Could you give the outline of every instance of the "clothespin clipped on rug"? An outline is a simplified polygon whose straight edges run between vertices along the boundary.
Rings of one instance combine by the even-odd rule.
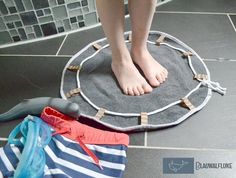
[[[105,115],[106,109],[102,108],[100,108],[97,113],[96,112],[95,118],[99,120]]]
[[[102,46],[96,43],[95,43],[91,46],[93,46],[95,50],[99,50],[103,47]]]
[[[129,33],[128,37],[128,41],[131,42],[132,42],[132,33]]]
[[[226,93],[226,91],[227,89],[220,86],[221,85],[217,82],[210,81],[208,75],[204,74],[195,74],[193,78],[199,80],[197,81],[201,81],[202,85],[207,87],[220,94],[225,95]]]
[[[142,112],[140,113],[141,125],[145,125],[148,124],[148,113],[146,112]]]
[[[71,65],[67,67],[67,70],[74,72],[78,71],[79,69],[80,71],[80,66],[76,65]]]
[[[188,98],[182,98],[181,101],[180,105],[183,107],[188,108],[190,110],[194,109],[195,107],[190,101]]]
[[[205,74],[195,74],[193,78],[200,81],[204,80],[208,80],[208,76]]]
[[[70,90],[67,94],[66,92],[66,97],[69,98],[73,96],[79,95],[81,90],[79,89],[81,88],[78,88]]]
[[[182,53],[182,57],[185,58],[187,58],[189,56],[193,56],[193,53],[189,51],[186,51]]]
[[[160,46],[161,43],[163,43],[166,36],[164,34],[160,34],[162,35],[156,40],[156,45],[159,46]]]

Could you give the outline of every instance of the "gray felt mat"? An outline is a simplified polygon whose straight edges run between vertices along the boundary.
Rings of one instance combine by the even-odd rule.
[[[128,96],[123,94],[111,70],[111,51],[106,39],[101,39],[90,44],[84,48],[72,57],[65,67],[63,72],[60,91],[62,98],[70,100],[79,104],[82,115],[94,120],[114,129],[124,131],[134,131],[149,129],[157,129],[172,126],[178,124],[183,121],[191,115],[204,107],[210,99],[212,93],[212,89],[221,90],[223,95],[225,90],[215,83],[210,81],[210,74],[206,66],[200,57],[195,51],[179,40],[172,36],[162,32],[151,31],[148,40],[148,48],[153,57],[159,61],[169,72],[167,81],[159,87],[154,89],[152,93],[139,96]],[[105,112],[102,118],[94,117],[100,108],[104,108]],[[184,107],[181,99],[187,98],[192,106],[188,107]],[[156,45],[156,41],[162,34],[166,37],[161,43],[160,46]],[[124,37],[126,41],[129,49],[131,44],[128,38],[130,32],[125,32]],[[195,74],[203,74],[207,76],[207,79],[194,79]],[[76,66],[81,69],[77,71],[67,70],[69,66]],[[80,94],[77,93],[72,96],[67,95],[73,93],[72,91],[77,88],[80,88]],[[183,52],[192,52],[192,56],[183,57]],[[101,49],[96,50],[92,44],[99,44]],[[208,87],[211,83],[216,87]]]

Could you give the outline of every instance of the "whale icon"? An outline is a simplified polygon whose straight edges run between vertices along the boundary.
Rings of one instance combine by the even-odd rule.
[[[183,161],[183,159],[181,163],[176,163],[172,160],[168,165],[170,170],[171,170],[176,173],[177,172],[181,169],[186,165],[189,163],[187,161]]]

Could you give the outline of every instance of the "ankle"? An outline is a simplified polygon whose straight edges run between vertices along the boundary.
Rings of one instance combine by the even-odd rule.
[[[112,51],[112,62],[113,64],[122,65],[128,64],[133,61],[132,60],[132,59],[128,50],[127,48],[127,50],[119,51]]]
[[[130,57],[131,58],[122,59],[118,59],[112,58],[112,61],[111,66],[114,67],[127,67],[133,64],[132,58]]]
[[[146,54],[146,52],[148,52],[147,46],[145,45],[143,46],[136,46],[138,47],[133,46],[131,47],[131,51],[130,52],[131,56],[142,56]]]

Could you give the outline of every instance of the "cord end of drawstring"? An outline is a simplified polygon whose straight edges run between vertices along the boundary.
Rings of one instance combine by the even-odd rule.
[[[94,160],[94,162],[102,171],[103,169],[103,168],[99,160]]]
[[[225,95],[226,93],[227,88],[225,88],[221,87],[219,83],[218,82],[214,82],[209,80],[203,80],[202,83],[203,85],[209,87],[207,88],[211,88],[213,91],[217,92],[222,95]]]
[[[100,169],[103,170],[104,170],[102,166],[99,164],[97,164]]]

